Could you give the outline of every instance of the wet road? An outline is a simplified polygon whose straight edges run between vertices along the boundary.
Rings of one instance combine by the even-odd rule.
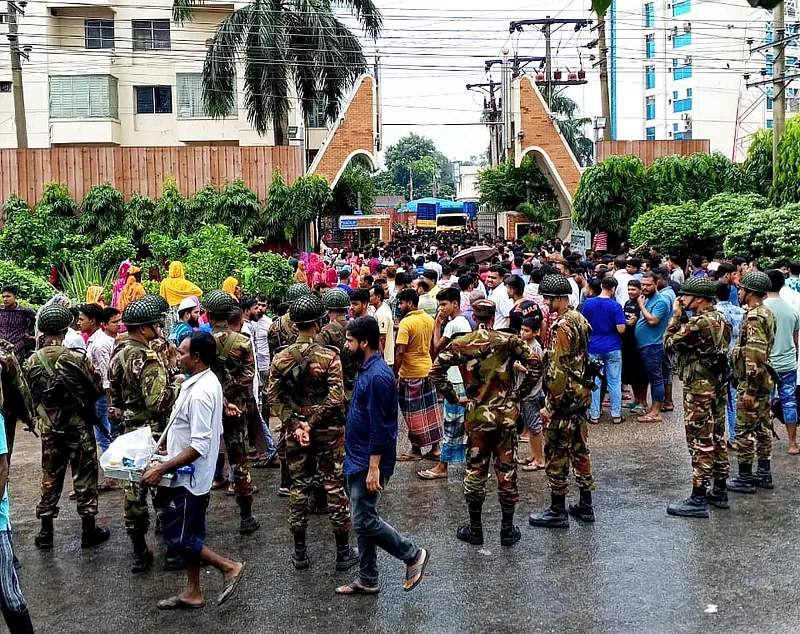
[[[222,587],[217,573],[209,568],[201,574],[209,605],[196,613],[160,613],[155,602],[182,589],[184,574],[161,572],[162,545],[151,534],[148,539],[156,548],[157,567],[142,576],[128,573],[130,545],[122,527],[122,493],[101,495],[99,520],[112,528],[110,542],[85,552],[79,547],[80,525],[73,502],[62,498],[54,551],[40,554],[32,543],[39,526],[34,517],[40,475],[38,441],[20,430],[12,467],[11,499],[15,541],[23,566],[20,579],[39,633],[219,633],[296,632],[334,634],[358,632],[405,634],[578,632],[582,633],[753,632],[787,633],[800,631],[796,564],[800,523],[799,459],[786,456],[786,440],[776,442],[773,469],[777,489],[752,496],[733,496],[730,511],[713,510],[709,521],[667,517],[665,504],[689,492],[691,473],[679,410],[659,425],[642,425],[629,420],[619,427],[604,423],[589,430],[598,490],[595,496],[597,523],[590,527],[574,521],[568,530],[535,529],[527,525],[527,514],[549,503],[544,472],[522,473],[518,522],[524,539],[512,549],[499,546],[499,509],[493,484],[485,508],[486,545],[480,549],[457,541],[453,533],[466,514],[458,471],[446,482],[421,482],[413,475],[419,464],[401,463],[382,500],[382,516],[433,554],[425,581],[412,594],[401,592],[403,565],[381,553],[382,593],[380,597],[335,597],[332,588],[351,579],[351,572],[334,572],[334,543],[325,517],[312,517],[308,538],[313,568],[295,572],[289,561],[291,541],[285,522],[286,501],[276,496],[278,470],[252,470],[260,491],[253,506],[263,525],[255,536],[239,537],[236,503],[219,491],[212,496],[207,544],[218,552],[248,561],[248,574],[236,598],[219,609],[212,600]],[[705,613],[711,604],[717,606],[717,613]]]

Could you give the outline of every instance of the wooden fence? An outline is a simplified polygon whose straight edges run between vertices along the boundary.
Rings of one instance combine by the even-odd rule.
[[[300,147],[282,146],[216,147],[212,146],[186,147],[97,147],[87,146],[21,150],[0,148],[0,202],[15,194],[33,206],[38,200],[45,185],[52,181],[65,183],[74,199],[80,203],[93,185],[109,182],[128,197],[136,193],[158,199],[161,194],[164,180],[172,175],[184,195],[191,195],[207,184],[221,185],[239,178],[262,199],[266,197],[274,169],[279,169],[286,182],[291,183],[302,174],[302,156]]]
[[[596,144],[596,155],[598,163],[612,155],[634,155],[639,157],[646,166],[650,165],[655,159],[662,156],[677,155],[687,156],[697,153],[710,153],[710,140],[704,139],[690,140],[667,140],[645,141],[601,141]]]

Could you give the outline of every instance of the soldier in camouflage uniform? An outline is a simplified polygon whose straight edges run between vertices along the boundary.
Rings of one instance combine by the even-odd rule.
[[[147,296],[128,304],[122,316],[127,329],[127,337],[115,347],[109,366],[111,405],[108,417],[114,420],[128,432],[143,426],[149,426],[156,440],[164,430],[171,409],[178,395],[181,377],[171,376],[157,352],[152,349],[151,344],[160,337],[161,305],[151,296]],[[131,571],[137,573],[147,571],[153,563],[153,555],[145,542],[150,523],[148,503],[148,489],[127,481],[123,484],[125,525],[133,546]],[[163,495],[159,489],[152,489],[154,511],[158,515],[163,507]],[[182,562],[168,555],[164,565],[168,569],[181,567]]]
[[[17,421],[22,421],[28,431],[35,432],[36,427],[34,410],[35,409],[28,386],[23,376],[22,370],[15,354],[13,344],[5,340],[0,339],[0,409],[5,420],[5,428],[8,451],[8,462],[10,463],[15,437]]]
[[[274,354],[279,348],[293,344],[296,340],[298,335],[298,330],[296,326],[292,321],[288,311],[273,321],[268,332],[268,345],[271,357],[274,358]],[[302,296],[313,294],[310,288],[307,284],[301,283],[296,283],[291,286],[287,293],[286,301],[290,303]]]
[[[248,406],[253,398],[253,382],[255,374],[254,350],[248,336],[229,330],[228,317],[237,306],[231,296],[223,291],[213,291],[205,298],[204,305],[207,312],[217,346],[217,360],[212,369],[222,385],[224,402],[223,411],[223,437],[229,462],[233,470],[234,478],[233,487],[240,510],[240,535],[250,535],[260,528],[260,522],[252,515],[253,485],[247,465],[248,441],[248,422],[246,414]]]
[[[429,375],[437,389],[448,401],[465,407],[465,428],[467,435],[467,468],[464,484],[465,496],[469,511],[469,522],[457,528],[457,539],[476,545],[483,545],[482,508],[486,494],[486,484],[490,463],[493,457],[497,480],[498,496],[502,510],[501,533],[501,545],[511,546],[520,540],[520,532],[513,522],[515,507],[519,500],[517,481],[517,441],[516,424],[519,413],[519,398],[513,389],[515,360],[522,362],[528,370],[519,390],[520,394],[529,392],[540,379],[542,367],[523,340],[518,335],[492,330],[496,309],[495,303],[485,298],[473,303],[473,317],[478,325],[478,329],[454,339],[439,354]],[[447,370],[455,366],[460,367],[467,396],[460,398],[447,378]]]
[[[580,491],[580,502],[569,506],[569,515],[586,522],[594,522],[592,492],[595,488],[588,442],[588,413],[594,381],[588,360],[588,344],[591,327],[582,315],[569,307],[570,284],[565,276],[558,274],[548,274],[541,282],[539,292],[543,296],[551,314],[557,313],[551,329],[546,357],[545,386],[547,393],[545,407],[541,413],[544,429],[545,467],[551,490],[551,506],[544,511],[530,516],[529,523],[534,526],[555,527],[568,527],[569,523],[565,502],[568,491],[569,466],[571,462]]]
[[[293,563],[296,568],[305,570],[310,564],[306,544],[306,535],[309,513],[308,499],[315,473],[319,468],[327,494],[329,515],[337,543],[336,569],[345,571],[358,563],[358,553],[349,546],[350,518],[349,501],[344,489],[343,468],[345,454],[342,368],[338,350],[315,343],[320,321],[325,315],[325,308],[317,295],[306,295],[295,300],[290,307],[291,321],[297,325],[299,334],[295,344],[278,350],[273,359],[267,393],[268,401],[281,422],[281,430],[286,439],[287,458],[291,479],[290,505],[288,523],[294,539]]]
[[[739,291],[740,304],[746,311],[737,342],[731,354],[732,373],[737,383],[737,393],[738,399],[735,443],[738,462],[738,475],[730,480],[727,487],[729,491],[741,493],[755,493],[757,487],[773,489],[770,464],[772,452],[772,433],[770,403],[770,394],[774,385],[773,376],[774,372],[768,365],[769,355],[773,345],[776,331],[775,315],[763,303],[763,299],[772,288],[770,278],[760,270],[746,273],[741,279]],[[756,474],[752,473],[753,461],[757,454],[758,468]]]
[[[716,283],[704,277],[690,277],[681,288],[681,295],[675,303],[672,318],[666,331],[665,345],[666,351],[678,353],[679,375],[683,383],[683,403],[686,437],[693,469],[692,492],[690,498],[667,506],[668,515],[709,518],[708,502],[719,508],[729,508],[726,485],[729,468],[725,436],[725,425],[728,371],[727,353],[731,338],[731,326],[725,317],[714,309],[713,304],[716,294]],[[713,490],[707,491],[713,480]],[[693,313],[690,318],[687,314],[687,309]]]
[[[59,304],[52,304],[43,308],[39,314],[37,328],[44,336],[43,347],[27,359],[24,365],[24,375],[30,387],[33,401],[39,411],[42,443],[42,483],[41,498],[35,513],[41,521],[41,529],[34,542],[41,549],[53,549],[53,523],[59,512],[58,504],[62,491],[67,465],[71,468],[78,513],[82,520],[81,547],[86,548],[100,544],[109,538],[109,529],[96,526],[95,520],[98,510],[98,462],[93,428],[96,418],[93,405],[103,392],[102,381],[83,352],[63,347],[64,335],[73,321],[72,312]]]

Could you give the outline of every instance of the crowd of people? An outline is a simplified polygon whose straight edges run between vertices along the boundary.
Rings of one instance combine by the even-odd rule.
[[[323,249],[323,254],[293,252],[287,259],[296,273],[284,302],[270,307],[265,296],[244,297],[237,279],[229,276],[219,290],[205,294],[185,276],[181,262],[171,262],[158,296],[145,294],[137,266],[124,261],[108,307],[101,288],[90,287],[84,304],[74,308],[59,294],[36,313],[18,303],[16,287],[4,286],[0,311],[0,363],[4,425],[0,427],[0,573],[0,606],[12,632],[33,632],[15,572],[5,484],[18,422],[42,435],[42,496],[35,513],[41,522],[36,547],[51,550],[67,466],[71,466],[74,498],[83,524],[81,546],[90,549],[108,540],[109,530],[96,524],[98,491],[120,488],[117,480],[99,477],[98,458],[119,434],[148,426],[162,453],[137,482],[124,481],[124,523],[132,544],[131,573],[146,572],[154,563],[146,538],[152,519],[165,544],[165,570],[187,569],[187,588],[157,605],[161,609],[196,609],[206,604],[200,586],[200,564],[214,565],[225,581],[219,604],[234,595],[246,565],[219,555],[205,545],[206,511],[211,490],[226,489],[238,503],[242,536],[258,532],[250,467],[280,468],[279,494],[289,496],[288,523],[293,540],[292,563],[299,570],[312,566],[306,537],[310,513],[328,513],[336,544],[336,570],[359,569],[353,582],[335,589],[338,594],[378,594],[377,546],[405,563],[404,591],[421,583],[431,555],[381,519],[377,503],[398,461],[420,463],[416,476],[425,481],[446,480],[454,464],[466,463],[464,489],[469,519],[455,531],[458,539],[477,546],[484,543],[483,509],[490,466],[493,461],[501,510],[500,544],[512,547],[522,536],[513,519],[519,499],[518,471],[545,470],[551,494],[551,506],[529,517],[531,526],[567,527],[570,519],[595,522],[589,430],[608,411],[611,423],[657,424],[674,407],[672,384],[676,372],[683,384],[683,409],[693,473],[691,495],[666,507],[670,516],[709,517],[709,506],[728,508],[728,492],[752,493],[772,486],[772,416],[787,427],[790,454],[797,455],[797,367],[800,324],[800,262],[778,262],[766,272],[747,256],[678,257],[624,246],[618,254],[590,250],[579,254],[557,239],[530,251],[521,240],[505,241],[469,234],[397,233],[391,242],[360,251]],[[407,427],[409,450],[397,455],[398,419]],[[580,492],[576,502],[567,506],[569,466]],[[737,455],[738,474],[729,479],[729,448]],[[270,428],[270,414],[277,418],[277,439]],[[158,486],[171,474],[173,487]]]

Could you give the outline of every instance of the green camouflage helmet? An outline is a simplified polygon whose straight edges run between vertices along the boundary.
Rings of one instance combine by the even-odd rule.
[[[312,292],[310,288],[307,284],[301,283],[296,283],[291,286],[287,292],[286,301],[290,303],[299,298],[303,296],[310,295]]]
[[[325,293],[322,298],[322,302],[325,309],[330,310],[341,310],[349,308],[351,304],[351,301],[348,293],[342,289],[334,288]]]
[[[741,288],[751,291],[765,294],[772,291],[772,284],[770,278],[766,273],[759,271],[751,271],[742,276],[740,283]]]
[[[147,299],[152,302],[153,302],[154,306],[157,306],[159,311],[163,314],[165,314],[169,312],[170,307],[167,301],[160,295],[156,295],[148,294],[143,297]]]
[[[127,305],[124,311],[122,321],[125,326],[143,326],[158,323],[161,319],[161,314],[160,305],[147,297],[143,297]]]
[[[568,296],[572,293],[572,289],[566,277],[560,274],[549,274],[544,276],[539,287],[539,293],[545,297],[557,297]]]
[[[203,303],[204,307],[209,314],[218,315],[229,315],[237,305],[229,294],[225,291],[217,290],[208,294]]]
[[[54,303],[43,307],[38,316],[37,323],[37,327],[40,332],[49,335],[54,335],[66,331],[69,326],[73,323],[74,319],[70,310],[58,303]]]
[[[312,323],[322,318],[326,315],[326,310],[320,298],[317,295],[311,294],[300,296],[290,304],[289,315],[292,322],[297,325]]]
[[[716,283],[705,277],[694,276],[685,281],[680,290],[680,294],[688,296],[701,297],[713,300],[716,296]]]

